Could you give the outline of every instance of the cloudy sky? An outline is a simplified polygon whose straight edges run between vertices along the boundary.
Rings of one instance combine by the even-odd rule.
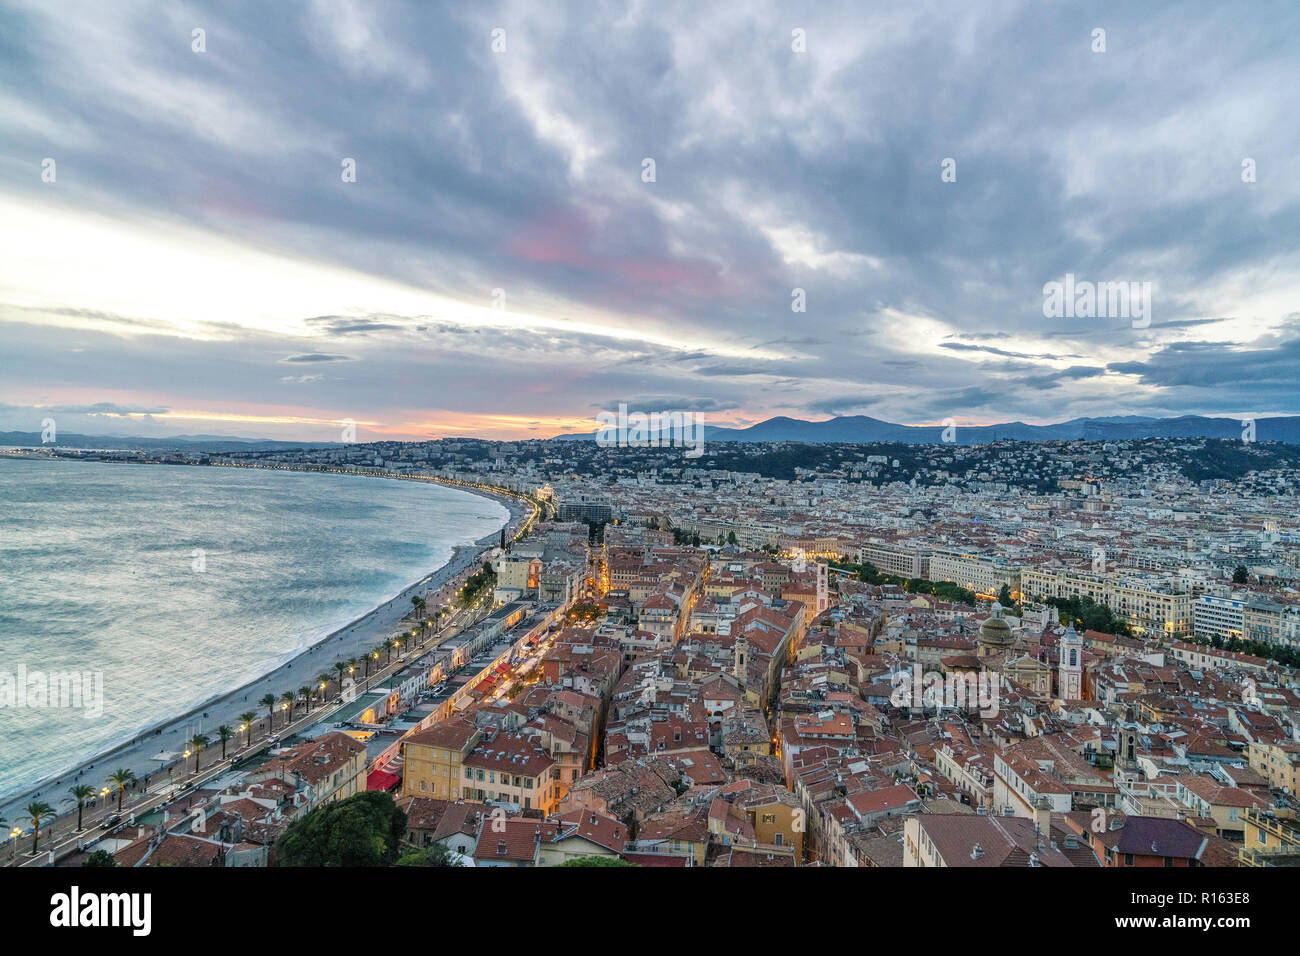
[[[859,413],[903,423],[1054,422],[1084,415],[1300,414],[1300,141],[1293,97],[1300,86],[1300,12],[1293,3],[709,3],[540,4],[343,2],[0,2],[0,430],[37,431],[48,416],[65,432],[335,439],[346,419],[369,437],[538,437],[591,428],[601,409],[696,410],[717,425]],[[1151,316],[1044,317],[1044,286],[1070,273],[1082,282],[1151,282]]]

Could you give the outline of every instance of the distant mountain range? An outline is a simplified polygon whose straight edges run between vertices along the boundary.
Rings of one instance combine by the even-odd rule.
[[[157,438],[126,436],[101,436],[59,432],[56,447],[104,450],[141,450],[148,451],[169,450],[199,452],[270,451],[288,449],[329,447],[339,444],[332,442],[296,442],[235,438],[226,436],[190,435]],[[42,445],[41,432],[0,432],[0,446],[15,446],[32,447]]]
[[[1079,418],[1052,425],[1029,425],[1021,421],[983,426],[956,426],[951,436],[956,444],[969,445],[999,441],[1110,440],[1153,438],[1209,438],[1242,439],[1244,430],[1241,419],[1192,416],[1169,418],[1119,416],[1094,418]],[[786,417],[775,417],[741,429],[704,426],[704,442],[901,443],[941,443],[945,427],[901,425],[863,416],[842,416],[823,421],[808,421]],[[1300,416],[1261,418],[1255,421],[1255,440],[1300,444]],[[556,437],[567,440],[595,440],[596,432]]]
[[[1121,416],[1077,419],[1050,425],[1032,425],[1016,422],[983,426],[956,426],[951,436],[956,444],[971,445],[1000,441],[1109,440],[1152,438],[1203,438],[1242,439],[1244,430],[1240,419],[1191,416],[1168,418]],[[943,442],[944,427],[901,425],[863,416],[844,416],[818,422],[778,416],[741,429],[704,426],[704,442],[891,443],[919,444]],[[271,451],[300,448],[342,447],[339,442],[294,442],[209,435],[181,435],[170,437],[105,436],[59,433],[58,447],[112,450],[171,450],[197,452]],[[1256,419],[1255,440],[1300,444],[1300,415]],[[40,432],[0,432],[0,446],[41,446]],[[555,436],[557,440],[595,440],[596,432]]]

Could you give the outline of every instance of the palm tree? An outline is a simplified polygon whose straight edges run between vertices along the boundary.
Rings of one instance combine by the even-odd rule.
[[[310,715],[312,692],[312,687],[304,685],[299,688],[297,692],[298,697],[304,701],[306,706],[307,714]]]
[[[287,691],[282,693],[280,700],[286,705],[284,708],[286,712],[286,727],[292,722],[293,716],[293,708],[296,697],[293,691]]]
[[[255,712],[244,712],[239,715],[240,721],[245,725],[245,729],[247,733],[246,742],[246,747],[251,747],[252,722],[257,718]]]
[[[354,674],[356,666],[359,666],[360,662],[356,657],[348,659],[348,671],[349,675]]]
[[[30,817],[33,828],[33,837],[32,854],[36,855],[38,848],[39,829],[42,821],[55,815],[55,811],[49,804],[42,802],[31,802],[24,808],[24,812]]]
[[[124,793],[127,786],[137,782],[134,773],[128,769],[121,768],[116,770],[109,776],[107,781],[113,788],[117,790],[118,798],[118,803],[117,810],[120,815]]]
[[[268,719],[269,723],[268,730],[268,734],[274,729],[274,710],[276,699],[273,694],[268,693],[261,699],[260,703],[268,709]]]
[[[234,736],[235,731],[227,725],[220,725],[216,731],[218,738],[221,742],[222,750],[221,758],[223,761],[226,757],[227,745],[228,740]]]
[[[386,657],[385,664],[391,663],[391,652],[393,648],[393,641],[390,639],[385,639],[382,645],[383,650],[385,651]]]
[[[196,775],[199,771],[200,753],[203,748],[207,746],[210,741],[208,736],[201,734],[197,734],[188,742],[193,748],[196,761],[195,771]]]
[[[94,787],[84,784],[68,787],[68,792],[71,796],[72,800],[76,802],[78,812],[77,825],[76,830],[80,832],[83,828],[82,822],[84,806],[87,800],[94,796],[95,792]],[[0,826],[3,826],[3,821],[0,819]]]
[[[333,665],[338,672],[338,682],[341,690],[345,671],[347,667],[346,661],[338,661]]]
[[[415,611],[422,615],[425,610],[426,603],[424,598],[418,595],[413,595],[411,598],[411,602]]]

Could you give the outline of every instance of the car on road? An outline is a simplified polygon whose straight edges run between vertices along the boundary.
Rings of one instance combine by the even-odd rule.
[[[121,815],[115,814],[106,818],[101,824],[100,829],[108,830],[121,822]]]

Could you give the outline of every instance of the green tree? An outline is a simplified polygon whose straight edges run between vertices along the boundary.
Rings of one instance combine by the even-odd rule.
[[[431,846],[408,850],[402,853],[394,865],[399,866],[432,867],[464,867],[463,863],[443,845],[435,843]]]
[[[253,723],[257,715],[253,712],[244,712],[239,715],[239,719],[244,725],[246,732],[246,746],[251,748],[251,738]]]
[[[274,730],[274,710],[276,699],[272,693],[267,693],[260,701],[261,705],[267,708],[268,714],[268,733]]]
[[[24,809],[25,814],[30,818],[33,829],[32,855],[37,854],[39,833],[41,824],[55,815],[54,808],[47,803],[41,802],[31,802]]]
[[[84,828],[82,823],[84,807],[87,800],[94,796],[95,791],[93,787],[85,784],[72,786],[68,790],[72,800],[76,803],[78,815],[76,830],[80,831]]]
[[[221,743],[222,752],[221,758],[223,761],[226,757],[228,741],[234,736],[234,731],[229,725],[220,725],[216,731],[217,736]]]
[[[83,867],[116,867],[117,865],[112,854],[105,850],[96,850],[90,854],[82,864]]]
[[[137,781],[133,772],[128,769],[121,768],[114,771],[108,778],[107,783],[117,791],[117,812],[121,813],[124,794],[127,787]]]
[[[196,762],[195,767],[195,773],[198,774],[200,767],[200,756],[202,749],[206,747],[210,741],[208,735],[197,734],[188,742],[193,749]]]
[[[281,694],[281,701],[285,706],[286,717],[285,726],[287,727],[293,721],[293,713],[296,696],[293,691],[286,691]]]
[[[406,817],[388,792],[368,791],[316,809],[291,824],[275,845],[276,865],[290,867],[355,867],[392,865],[398,858],[400,843],[406,832]]]
[[[1243,565],[1239,565],[1233,570],[1232,581],[1234,584],[1245,585],[1249,581],[1247,568]]]

